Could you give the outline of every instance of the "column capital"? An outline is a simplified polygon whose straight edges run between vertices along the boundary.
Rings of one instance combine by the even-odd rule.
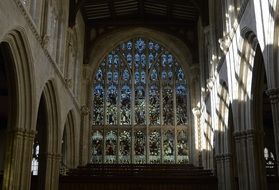
[[[13,135],[25,137],[34,138],[37,132],[36,131],[31,129],[17,128],[12,128],[14,129],[10,129],[9,132],[11,134],[15,134]]]
[[[266,90],[266,94],[268,95],[271,102],[271,104],[275,104],[279,102],[279,88],[274,88]]]

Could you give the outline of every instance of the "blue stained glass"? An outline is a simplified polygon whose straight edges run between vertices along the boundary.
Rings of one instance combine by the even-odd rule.
[[[128,85],[124,85],[126,86],[123,86],[122,91],[122,96],[124,94],[129,97],[131,95],[131,91],[129,86]]]
[[[155,44],[155,49],[157,52],[160,48],[159,44]]]
[[[187,99],[188,91],[184,73],[180,65],[169,51],[152,40],[139,37],[119,44],[119,45],[106,55],[96,72],[92,94],[92,123],[94,127],[101,128],[99,138],[95,138],[92,148],[91,154],[93,163],[138,163],[136,164],[153,163],[188,163],[189,159],[189,154],[187,138],[189,134],[186,127],[188,120],[187,110],[188,106]],[[132,132],[132,128],[136,126],[141,127],[140,131],[135,127]],[[123,128],[132,127],[130,131]],[[184,131],[183,135],[178,131]],[[141,132],[147,130],[148,132]]]
[[[136,45],[136,49],[140,51],[138,52],[142,52],[145,48],[145,43],[142,39],[138,39],[140,40],[137,40]]]
[[[167,73],[168,72],[164,71],[163,70],[162,75],[163,80],[166,80],[167,78]]]
[[[181,68],[180,68],[178,72],[178,79],[181,80],[179,81],[184,80],[184,74]]]
[[[113,59],[113,55],[111,54],[108,55],[108,60],[109,66],[111,66]]]
[[[119,62],[119,58],[118,55],[115,55],[114,58],[114,64],[117,69],[117,67]]]
[[[167,57],[164,53],[162,56],[162,66],[165,67],[167,63]]]
[[[129,53],[127,56],[127,62],[129,66],[129,68],[132,68],[132,55]]]
[[[136,63],[139,63],[140,61],[140,56],[141,55],[137,54],[136,53],[135,58]]]
[[[173,58],[171,54],[169,54],[168,57],[168,63],[170,67],[172,66]]]
[[[141,56],[141,61],[142,67],[145,67],[146,61],[146,57],[143,53]]]
[[[139,98],[144,98],[145,96],[145,91],[143,86],[138,86],[136,89],[136,97]]]
[[[110,70],[107,74],[107,78],[108,82],[111,82],[112,80],[112,72]]]
[[[135,81],[136,83],[140,82],[140,74],[137,70],[135,73]]]
[[[126,68],[123,73],[123,80],[125,80],[125,81],[129,80],[129,72]]]
[[[145,72],[143,70],[141,73],[141,82],[144,83],[145,83]]]
[[[173,75],[172,71],[169,71],[168,74],[168,79],[171,80]]]
[[[104,91],[103,87],[99,84],[95,87],[94,95],[96,96],[100,96],[103,95]]]
[[[148,57],[149,63],[149,68],[150,68],[154,60],[154,58],[153,54],[150,53]]]
[[[151,74],[151,78],[153,81],[157,80],[158,74],[157,76],[157,71],[154,69],[153,69]]]
[[[115,76],[113,76],[113,80],[116,84],[118,81],[118,72],[115,71],[113,75]]]
[[[116,94],[116,86],[114,85],[110,85],[108,89],[108,93],[111,94]]]
[[[100,70],[99,68],[96,75],[96,79],[99,81],[101,81],[103,76],[101,68]]]
[[[152,50],[154,46],[154,44],[151,40],[148,45],[149,50]]]
[[[184,85],[178,85],[176,89],[176,94],[181,96],[185,96],[186,94],[186,89]]]
[[[132,49],[132,42],[130,40],[127,44],[127,49],[130,50]]]

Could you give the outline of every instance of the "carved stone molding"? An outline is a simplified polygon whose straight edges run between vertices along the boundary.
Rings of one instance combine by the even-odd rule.
[[[64,78],[65,82],[67,88],[72,88],[72,79],[70,78],[66,78],[65,79]]]
[[[266,90],[266,94],[268,95],[271,102],[271,104],[275,104],[279,102],[279,88],[273,88],[275,89],[270,89]]]
[[[83,116],[85,116],[89,114],[90,112],[90,110],[88,106],[87,105],[83,105],[81,108],[81,112]]]

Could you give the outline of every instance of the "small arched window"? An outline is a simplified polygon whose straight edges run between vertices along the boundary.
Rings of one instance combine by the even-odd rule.
[[[91,157],[92,163],[186,163],[189,161],[189,142],[187,105],[188,97],[188,90],[184,72],[182,68],[171,52],[154,40],[139,37],[127,41],[120,44],[107,54],[96,70],[93,84],[92,95],[92,112]]]

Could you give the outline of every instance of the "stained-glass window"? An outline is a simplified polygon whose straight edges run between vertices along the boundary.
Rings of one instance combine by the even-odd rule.
[[[91,141],[91,163],[152,163],[156,164],[161,163],[186,163],[189,161],[188,122],[188,115],[187,111],[188,107],[188,90],[185,75],[183,69],[172,54],[167,49],[156,42],[156,41],[139,37],[121,43],[106,55],[95,72],[95,76],[92,89],[92,114]]]

